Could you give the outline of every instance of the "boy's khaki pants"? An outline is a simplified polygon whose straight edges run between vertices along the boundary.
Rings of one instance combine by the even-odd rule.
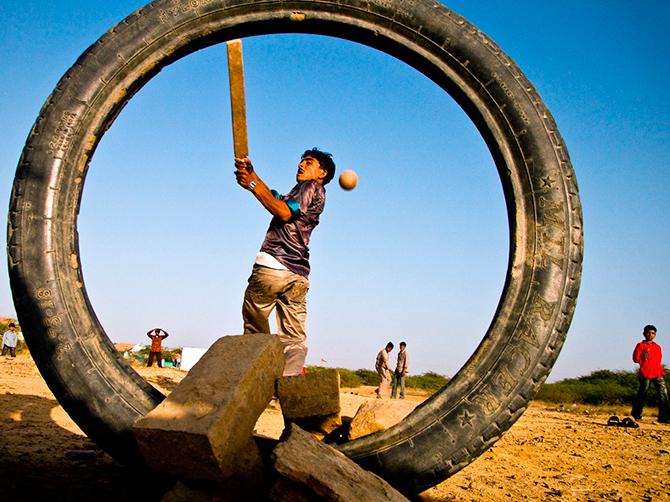
[[[284,370],[284,376],[294,376],[302,373],[307,351],[305,325],[306,327],[306,296],[309,289],[309,282],[307,278],[287,270],[277,270],[266,267],[255,265],[245,293],[243,308],[244,333],[271,333],[268,319],[272,310],[276,307],[277,333],[283,346],[286,363]]]

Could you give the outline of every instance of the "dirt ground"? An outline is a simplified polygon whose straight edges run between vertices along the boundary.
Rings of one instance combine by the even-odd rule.
[[[536,402],[495,446],[459,473],[418,497],[422,502],[571,501],[609,501],[632,502],[670,501],[670,426],[657,424],[649,409],[638,429],[605,426],[607,419],[614,412],[623,418],[627,409],[589,409],[574,406],[564,409]],[[96,447],[82,432],[57,403],[28,355],[15,358],[0,358],[0,500],[10,502],[58,500],[77,501],[159,501],[170,486],[170,481],[126,469]],[[139,373],[159,389],[167,394],[186,374],[174,368],[138,368]],[[351,416],[362,402],[373,397],[371,388],[342,389],[343,415]],[[260,419],[256,429],[259,434],[277,436],[282,429],[281,412],[270,407]],[[408,395],[409,400],[420,401],[426,396],[413,392]]]

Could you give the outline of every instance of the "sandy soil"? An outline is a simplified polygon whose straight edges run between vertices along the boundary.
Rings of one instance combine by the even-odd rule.
[[[644,416],[639,429],[606,427],[606,422],[611,413],[626,414],[624,409],[589,409],[570,407],[565,410],[534,402],[524,415],[496,445],[473,463],[451,478],[418,497],[424,502],[517,501],[597,501],[644,502],[670,500],[670,426],[657,424],[651,414]],[[170,486],[170,481],[125,469],[98,448],[88,439],[57,403],[29,357],[0,358],[0,500],[21,502],[47,500],[90,501],[159,501]],[[174,368],[138,368],[139,373],[167,394],[185,374]],[[362,402],[373,397],[371,388],[342,390],[343,415],[351,416]],[[259,434],[275,436],[282,430],[281,412],[270,407],[260,419],[256,429]],[[420,401],[425,397],[413,391],[408,400]]]

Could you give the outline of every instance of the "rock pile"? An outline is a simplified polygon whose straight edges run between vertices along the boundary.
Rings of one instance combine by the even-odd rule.
[[[178,480],[173,490],[164,497],[163,502],[229,502],[242,500],[252,502],[380,501],[407,501],[403,496],[377,475],[364,470],[342,454],[318,439],[336,432],[346,438],[348,420],[343,427],[339,396],[339,375],[337,370],[327,370],[291,377],[283,377],[284,359],[281,344],[275,335],[256,334],[224,337],[217,341],[162,403],[135,423],[134,430],[137,441],[149,466],[176,475]],[[262,455],[258,445],[266,446],[267,442],[253,436],[254,425],[274,396],[279,398],[286,428],[279,444],[271,443],[271,454]],[[377,420],[376,431],[395,424]]]

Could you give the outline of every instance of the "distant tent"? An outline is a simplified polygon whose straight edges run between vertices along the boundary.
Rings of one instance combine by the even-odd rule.
[[[205,353],[208,349],[188,347],[183,347],[181,356],[181,360],[180,369],[184,371],[189,371]]]

